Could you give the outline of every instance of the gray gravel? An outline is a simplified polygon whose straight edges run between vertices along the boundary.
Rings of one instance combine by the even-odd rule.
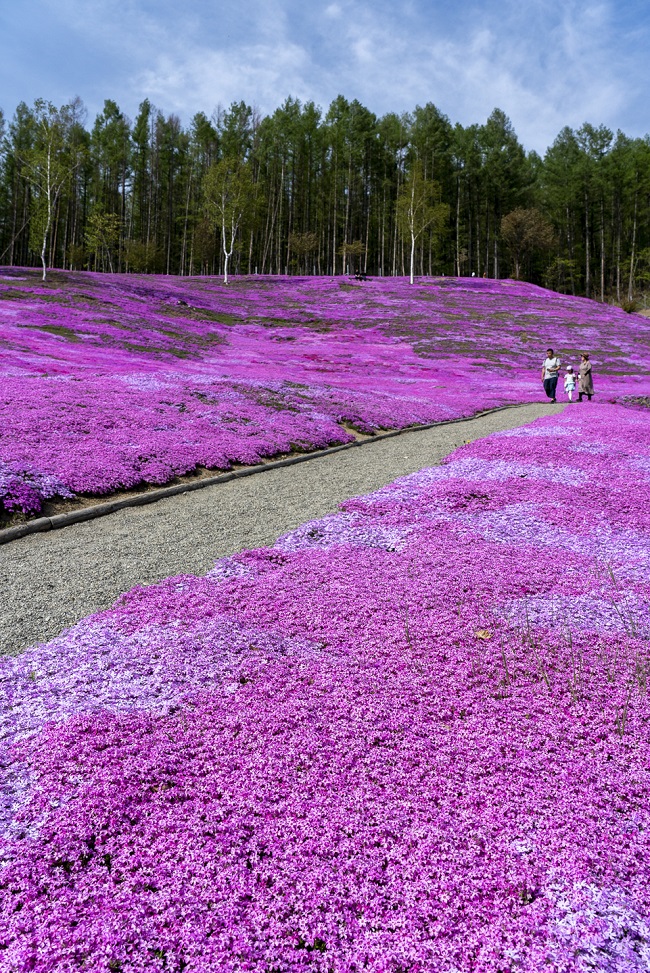
[[[281,469],[276,469],[159,501],[151,505],[124,509],[102,518],[45,533],[31,534],[0,547],[0,653],[17,653],[35,642],[48,640],[87,615],[109,607],[120,594],[137,584],[150,584],[168,576],[182,573],[200,575],[209,570],[217,559],[242,550],[272,544],[278,536],[308,521],[336,510],[344,499],[373,491],[403,475],[436,464],[462,443],[508,428],[522,425],[558,409],[542,403],[521,406],[474,419],[398,436]]]

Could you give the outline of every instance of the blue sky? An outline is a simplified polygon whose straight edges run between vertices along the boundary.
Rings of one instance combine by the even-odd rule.
[[[58,105],[80,95],[92,119],[106,98],[113,98],[130,118],[146,96],[166,114],[177,113],[186,124],[198,109],[210,115],[215,108],[242,99],[267,114],[291,95],[326,107],[337,94],[358,99],[376,114],[407,111],[430,100],[455,123],[483,122],[495,106],[505,110],[525,148],[543,152],[565,124],[576,128],[586,120],[637,136],[650,133],[650,3],[646,0],[518,0],[444,0],[372,0],[324,0],[323,4],[303,0],[185,0],[0,0],[0,105],[10,117],[19,101],[44,97]]]

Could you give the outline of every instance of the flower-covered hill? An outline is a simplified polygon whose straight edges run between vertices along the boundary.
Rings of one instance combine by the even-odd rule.
[[[241,278],[224,287],[220,280],[53,272],[44,285],[33,271],[6,270],[0,277],[0,510],[37,513],[47,498],[107,493],[143,484],[161,484],[198,468],[224,469],[297,449],[312,449],[353,439],[352,428],[365,432],[466,416],[486,408],[540,396],[539,361],[549,343],[575,365],[582,350],[592,351],[600,395],[649,393],[650,323],[645,318],[587,300],[564,297],[524,283],[470,279],[426,279],[412,287],[402,278],[357,282],[327,278]]]
[[[372,495],[349,500],[338,514],[305,525],[267,548],[220,560],[206,577],[181,576],[127,593],[112,609],[85,620],[56,639],[0,664],[0,760],[3,838],[0,847],[0,958],[6,973],[181,970],[214,973],[290,971],[413,973],[631,973],[650,970],[650,412],[592,402],[462,448],[445,465],[404,477]]]

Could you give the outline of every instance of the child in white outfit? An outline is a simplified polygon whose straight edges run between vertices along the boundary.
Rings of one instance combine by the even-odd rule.
[[[573,395],[576,385],[576,377],[571,365],[568,365],[566,371],[564,382],[564,389],[568,396],[569,402],[573,402]]]

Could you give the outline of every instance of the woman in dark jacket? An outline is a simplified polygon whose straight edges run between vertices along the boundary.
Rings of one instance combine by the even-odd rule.
[[[583,395],[587,395],[588,400],[591,400],[594,390],[592,372],[592,367],[588,353],[583,353],[579,369],[579,392],[578,401],[583,401]]]

